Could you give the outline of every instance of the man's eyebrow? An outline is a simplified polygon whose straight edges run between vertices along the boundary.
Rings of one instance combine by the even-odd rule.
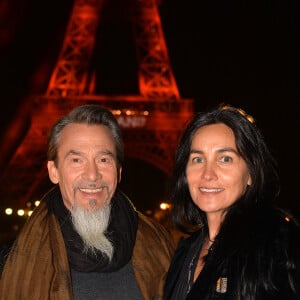
[[[81,155],[82,152],[75,150],[72,149],[68,151],[65,155],[65,157],[67,157],[71,155]]]
[[[68,158],[66,157],[74,155],[79,156],[83,155],[85,154],[81,151],[76,150],[72,149],[70,150],[65,154],[64,158]],[[97,155],[108,155],[114,158],[115,156],[113,152],[109,150],[101,150],[96,152]]]
[[[114,156],[113,152],[109,150],[99,150],[101,151],[97,151],[98,156],[100,154],[101,155],[102,154],[107,155]]]

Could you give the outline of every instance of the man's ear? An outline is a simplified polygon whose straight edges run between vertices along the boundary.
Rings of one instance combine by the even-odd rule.
[[[57,184],[59,181],[59,177],[57,169],[55,165],[54,161],[48,161],[47,163],[48,173],[49,177],[52,182],[52,183]]]
[[[122,182],[121,181],[122,169],[122,168],[123,167],[119,167],[118,174],[118,183]]]

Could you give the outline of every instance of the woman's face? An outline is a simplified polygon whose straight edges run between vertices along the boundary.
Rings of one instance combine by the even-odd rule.
[[[222,218],[223,214],[239,197],[245,193],[247,185],[251,185],[251,178],[245,161],[239,154],[237,150],[233,131],[229,127],[224,124],[213,124],[204,126],[198,129],[192,141],[189,158],[186,168],[186,173],[190,194],[195,204],[208,215],[215,215]]]

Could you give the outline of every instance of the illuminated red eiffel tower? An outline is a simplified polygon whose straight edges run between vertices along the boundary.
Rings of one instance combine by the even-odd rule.
[[[45,94],[33,96],[26,100],[25,108],[7,132],[6,143],[2,150],[4,161],[0,162],[1,170],[0,198],[8,202],[24,206],[27,202],[32,201],[39,197],[38,193],[48,180],[46,168],[46,139],[49,128],[60,116],[66,113],[75,106],[88,103],[96,103],[107,107],[113,111],[123,129],[124,135],[126,156],[145,161],[167,174],[171,171],[175,147],[180,133],[186,121],[193,113],[193,101],[189,99],[181,99],[171,66],[156,0],[129,0],[125,1],[85,0],[75,0],[67,27],[61,50],[54,68]],[[124,11],[131,23],[133,29],[132,33],[136,51],[137,69],[137,81],[138,93],[129,95],[117,94],[97,94],[96,90],[98,77],[95,68],[96,47],[97,41],[97,32],[106,19],[105,12],[115,10],[119,4],[119,9]]]

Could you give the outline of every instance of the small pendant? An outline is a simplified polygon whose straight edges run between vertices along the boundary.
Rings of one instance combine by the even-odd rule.
[[[217,280],[216,287],[216,292],[221,293],[226,293],[227,291],[227,281],[228,281],[227,277],[221,277]]]

